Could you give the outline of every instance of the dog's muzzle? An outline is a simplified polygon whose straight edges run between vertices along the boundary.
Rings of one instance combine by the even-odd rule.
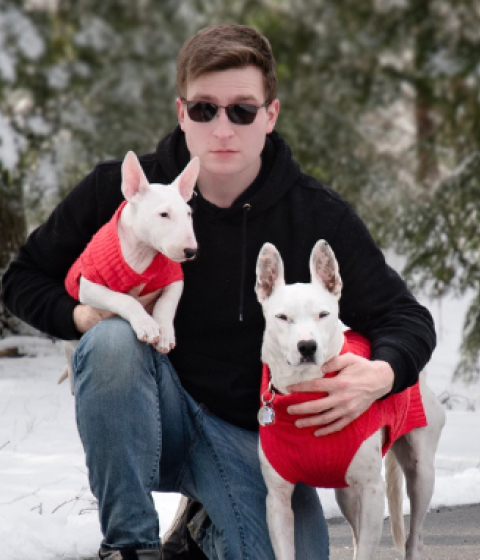
[[[190,260],[194,259],[197,255],[197,249],[189,248],[185,248],[184,251],[185,258],[188,260]]]
[[[300,363],[315,363],[315,356],[317,349],[317,343],[313,340],[300,340],[297,345],[298,350],[301,356]]]

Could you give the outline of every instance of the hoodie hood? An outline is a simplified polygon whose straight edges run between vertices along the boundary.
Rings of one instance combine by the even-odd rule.
[[[262,167],[257,178],[229,208],[220,208],[206,201],[197,190],[196,204],[202,206],[202,210],[212,213],[218,219],[241,219],[244,206],[249,204],[249,217],[253,217],[271,207],[291,189],[301,174],[300,166],[292,157],[290,148],[277,132],[273,130],[271,134],[267,135],[264,148],[262,152]],[[158,163],[162,168],[169,181],[173,181],[184,168],[190,160],[190,154],[187,147],[184,134],[178,124],[174,131],[158,143],[156,154]]]

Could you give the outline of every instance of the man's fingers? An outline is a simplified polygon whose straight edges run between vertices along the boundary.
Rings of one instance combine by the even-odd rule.
[[[310,381],[297,383],[287,387],[290,392],[330,392],[333,388],[341,390],[343,381],[342,377],[336,376],[335,377],[327,378],[320,377]],[[336,372],[340,372],[364,359],[349,353],[331,359],[323,365],[321,369],[323,374]]]
[[[341,430],[349,424],[353,420],[346,417],[340,419],[327,425],[319,429],[314,432],[314,436],[318,437],[327,435]]]
[[[327,373],[337,372],[342,370],[346,368],[363,359],[355,354],[347,353],[342,355],[334,357],[324,364],[321,369],[324,374]]]
[[[130,295],[136,299],[140,296],[140,294],[145,286],[145,283],[138,286],[133,287],[130,291],[129,289],[128,295]]]
[[[136,299],[144,308],[151,316],[154,306],[157,300],[161,293],[161,289],[148,293],[144,295],[140,295],[140,294],[145,286],[145,284],[142,284],[131,289],[128,294]]]
[[[106,319],[114,316],[115,315],[113,312],[101,309],[95,308],[93,308],[98,314],[101,319]]]
[[[336,432],[342,429],[352,421],[355,417],[348,415],[340,415],[334,409],[318,415],[310,416],[307,418],[301,419],[296,421],[295,424],[299,429],[320,426],[314,433],[315,436],[321,436]]]
[[[85,304],[79,304],[74,308],[73,315],[74,322],[77,329],[81,334],[86,332],[95,325],[102,320],[114,316],[114,314],[108,311],[95,308]]]
[[[325,397],[326,398],[308,401],[290,406],[286,409],[288,413],[294,415],[307,415],[320,414],[332,409],[333,405],[332,399]]]

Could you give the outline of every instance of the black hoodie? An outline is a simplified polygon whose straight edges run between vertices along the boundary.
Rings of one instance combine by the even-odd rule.
[[[254,292],[256,260],[261,246],[268,241],[277,247],[284,261],[286,282],[310,282],[309,259],[311,250],[318,239],[327,239],[336,254],[344,287],[339,306],[342,322],[372,340],[372,358],[390,362],[395,374],[394,393],[415,383],[419,372],[429,360],[435,344],[435,332],[430,313],[414,299],[399,276],[386,264],[383,255],[354,211],[339,195],[303,173],[284,140],[274,132],[267,136],[259,176],[231,207],[221,210],[198,194],[193,200],[195,230],[199,245],[198,259],[184,264],[185,286],[175,320],[177,346],[169,355],[183,385],[192,396],[226,421],[248,429],[256,429],[261,371],[260,354],[264,320]],[[3,301],[15,315],[42,331],[63,339],[79,338],[73,322],[73,309],[77,303],[65,291],[63,284],[66,273],[92,236],[110,218],[123,199],[121,191],[121,160],[99,163],[53,212],[46,223],[33,232],[5,274],[3,281]],[[184,136],[179,127],[159,143],[156,152],[139,158],[149,182],[171,183],[190,159]]]

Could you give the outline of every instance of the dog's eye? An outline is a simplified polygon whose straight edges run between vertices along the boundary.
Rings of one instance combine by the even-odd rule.
[[[161,215],[160,216],[163,218],[169,218],[169,216],[168,212],[163,212],[159,214]]]
[[[329,316],[329,312],[323,311],[325,312],[320,312],[319,317],[321,319],[325,318],[325,317]]]
[[[276,317],[277,318],[283,321],[288,321],[288,317],[284,314],[277,314]]]

